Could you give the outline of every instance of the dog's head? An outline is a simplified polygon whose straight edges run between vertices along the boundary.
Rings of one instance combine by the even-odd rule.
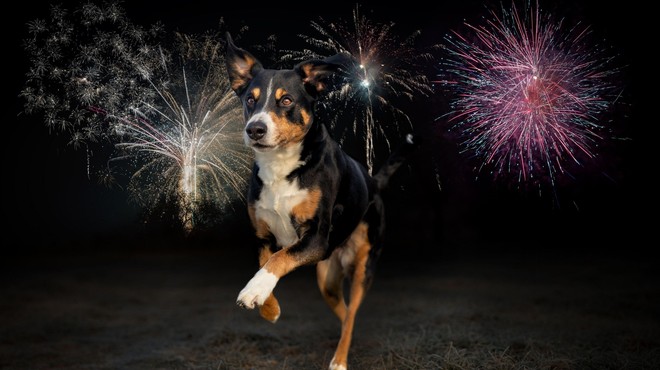
[[[234,45],[231,36],[227,33],[227,48],[226,65],[231,87],[242,101],[246,125],[244,133],[245,144],[258,151],[264,152],[302,142],[314,121],[314,104],[320,93],[326,89],[327,79],[342,66],[342,61],[346,56],[341,54],[321,60],[311,60],[297,64],[294,68],[281,70],[267,69],[250,53]]]

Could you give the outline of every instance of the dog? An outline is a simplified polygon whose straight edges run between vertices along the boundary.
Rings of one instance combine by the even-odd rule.
[[[331,76],[346,66],[351,57],[346,54],[300,62],[291,69],[267,69],[249,52],[235,45],[227,32],[226,67],[231,87],[243,104],[245,122],[244,143],[254,150],[254,164],[247,196],[248,214],[255,233],[260,242],[259,259],[260,268],[238,295],[236,304],[247,309],[258,308],[261,316],[274,324],[280,316],[280,305],[272,292],[279,280],[298,267],[315,264],[318,286],[325,301],[342,323],[341,336],[329,366],[331,370],[346,370],[355,317],[362,301],[373,280],[375,264],[381,251],[385,221],[383,201],[380,193],[392,175],[414,148],[417,140],[410,133],[398,149],[392,153],[383,167],[372,177],[364,167],[344,152],[315,115],[315,103],[328,87]],[[345,301],[343,283],[345,278],[350,280],[348,306]]]

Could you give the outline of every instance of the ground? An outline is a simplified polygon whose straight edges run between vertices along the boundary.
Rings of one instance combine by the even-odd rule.
[[[320,298],[312,268],[302,268],[281,280],[275,291],[282,305],[282,316],[275,325],[261,319],[256,312],[236,307],[236,295],[255,272],[253,256],[237,245],[230,254],[227,247],[136,248],[120,247],[92,251],[91,247],[79,247],[67,252],[42,250],[4,259],[0,293],[0,369],[326,369],[339,336],[340,324]],[[348,366],[354,369],[660,369],[660,278],[660,274],[650,258],[586,252],[568,257],[546,250],[534,253],[460,253],[419,261],[383,257],[374,284],[358,314]]]

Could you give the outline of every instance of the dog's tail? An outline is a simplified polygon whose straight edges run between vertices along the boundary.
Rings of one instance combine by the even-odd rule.
[[[379,189],[384,189],[387,185],[391,176],[393,175],[400,166],[419,145],[419,137],[410,134],[407,134],[405,139],[396,150],[391,153],[387,161],[378,171],[374,176]]]

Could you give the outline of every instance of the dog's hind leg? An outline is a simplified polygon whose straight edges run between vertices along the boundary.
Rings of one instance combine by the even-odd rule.
[[[371,244],[368,237],[368,227],[366,223],[361,223],[353,233],[344,248],[339,259],[344,271],[350,274],[351,282],[349,300],[345,316],[342,323],[342,328],[341,337],[339,341],[333,358],[329,367],[330,370],[343,370],[347,369],[347,359],[353,332],[355,318],[369,285],[371,278],[368,276],[367,265],[370,256]]]
[[[337,250],[327,259],[319,262],[316,267],[317,273],[317,282],[322,295],[325,301],[342,323],[346,315],[346,305],[343,293],[343,282],[344,276],[343,271],[339,257],[339,250]]]
[[[279,318],[281,313],[279,303],[272,292],[265,301],[263,305],[259,307],[259,311],[261,316],[265,319],[273,323],[275,323]],[[260,269],[266,263],[272,254],[269,245],[263,245],[259,253],[259,263]]]

